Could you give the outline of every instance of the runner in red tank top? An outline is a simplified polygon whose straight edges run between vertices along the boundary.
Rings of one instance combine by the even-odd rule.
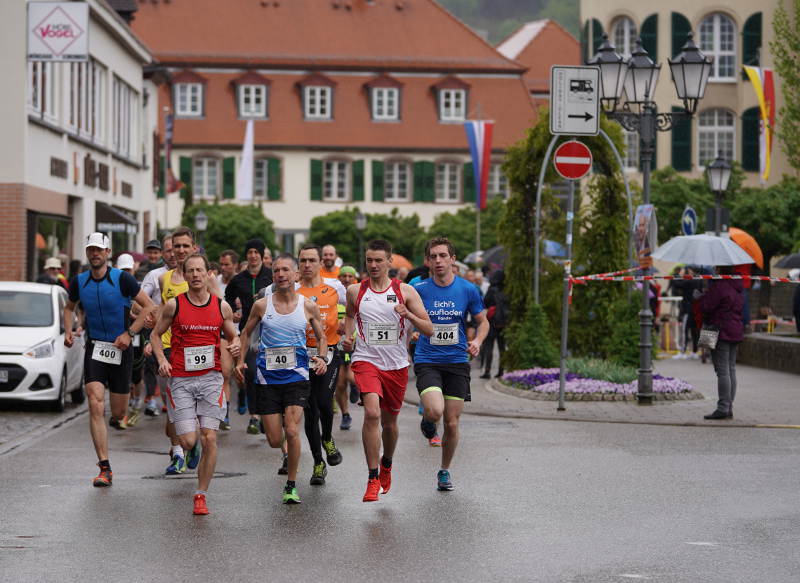
[[[233,313],[229,305],[207,291],[208,261],[204,255],[194,254],[185,259],[183,271],[189,287],[187,292],[169,300],[164,306],[151,338],[154,353],[159,364],[159,374],[173,379],[167,394],[171,402],[175,430],[182,448],[189,450],[196,445],[198,420],[203,453],[198,469],[199,488],[194,495],[194,514],[208,514],[206,495],[215,467],[217,454],[216,435],[221,420],[225,418],[226,411],[220,360],[220,332],[224,331],[226,338],[231,339],[228,349],[235,359],[239,353],[239,339],[232,319]],[[165,358],[161,336],[170,326],[172,330],[172,342],[171,363]]]

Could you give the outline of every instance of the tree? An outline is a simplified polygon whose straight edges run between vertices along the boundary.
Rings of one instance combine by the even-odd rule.
[[[455,247],[457,256],[461,260],[475,249],[476,221],[476,212],[474,207],[460,209],[454,213],[447,212],[438,214],[427,232],[428,237],[444,236],[448,237]],[[481,212],[481,249],[485,250],[497,245],[497,225],[503,212],[504,202],[502,198],[493,198],[488,201],[486,209]]]
[[[244,245],[250,238],[259,238],[263,240],[268,248],[272,249],[276,247],[273,222],[265,217],[260,207],[253,205],[239,205],[228,203],[215,203],[211,204],[203,203],[185,206],[182,216],[182,224],[187,226],[194,230],[194,218],[201,208],[208,217],[208,228],[202,235],[203,246],[209,259],[213,261],[217,260],[222,251],[231,248],[241,255],[244,251]]]
[[[776,8],[773,21],[774,39],[769,43],[774,59],[776,71],[781,80],[781,87],[785,103],[780,110],[780,122],[776,132],[791,167],[800,172],[800,57],[800,0],[793,0],[789,12],[781,1]]]

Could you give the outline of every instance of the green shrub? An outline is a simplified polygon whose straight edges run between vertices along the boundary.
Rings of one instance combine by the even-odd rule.
[[[614,303],[611,307],[611,327],[608,331],[608,338],[605,349],[608,360],[623,366],[634,367],[639,366],[639,347],[640,329],[638,316],[640,291],[634,290],[630,299],[623,298]]]
[[[549,332],[549,326],[541,307],[530,300],[524,318],[518,318],[505,330],[505,336],[507,348],[503,356],[503,367],[507,370],[517,370],[538,367],[557,367],[559,362],[558,351]]]
[[[605,360],[585,358],[573,358],[567,360],[567,370],[571,372],[587,378],[604,381],[623,384],[631,382],[637,378],[638,374],[636,367],[623,365],[616,362]]]

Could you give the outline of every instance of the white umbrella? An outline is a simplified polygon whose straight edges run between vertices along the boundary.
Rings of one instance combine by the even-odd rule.
[[[671,239],[663,245],[652,255],[654,259],[698,265],[728,265],[751,264],[755,262],[744,250],[728,238],[702,234],[687,236],[678,236]]]

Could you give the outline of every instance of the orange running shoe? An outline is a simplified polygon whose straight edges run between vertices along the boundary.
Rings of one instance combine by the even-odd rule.
[[[441,439],[438,435],[434,435],[433,437],[429,439],[429,445],[432,447],[441,447],[442,443]]]
[[[388,493],[391,487],[391,475],[392,467],[385,468],[382,463],[380,465],[379,480],[382,490],[381,494],[385,494]]]
[[[204,494],[194,494],[194,502],[193,515],[208,515],[209,511],[206,502],[206,498]]]
[[[371,502],[378,501],[379,489],[380,491],[381,483],[377,478],[373,478],[368,480],[366,491],[362,500],[364,502]]]
[[[98,465],[100,467],[100,471],[97,477],[94,478],[93,483],[93,487],[108,487],[112,486],[112,482],[113,474],[110,467],[105,468]]]

